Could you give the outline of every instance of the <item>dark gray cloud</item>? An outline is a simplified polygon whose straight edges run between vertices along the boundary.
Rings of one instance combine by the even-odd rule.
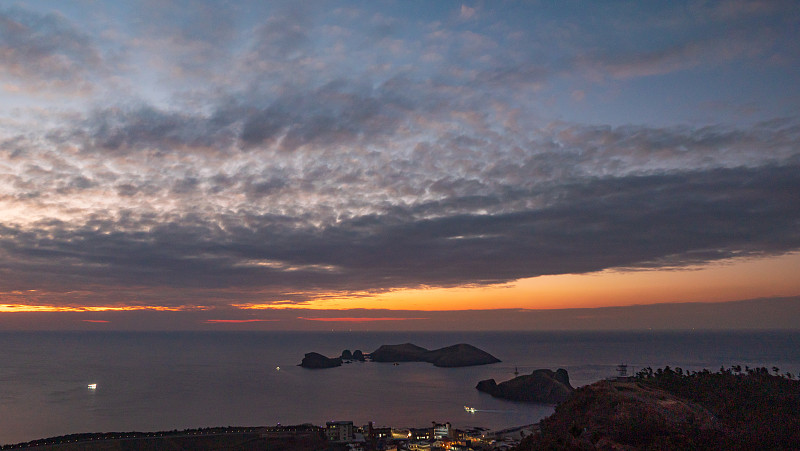
[[[498,214],[448,214],[431,219],[418,219],[416,210],[397,208],[320,227],[309,226],[305,218],[223,215],[215,219],[189,214],[171,218],[142,218],[131,212],[128,219],[139,231],[124,231],[120,223],[101,216],[78,228],[62,222],[41,223],[26,231],[5,225],[0,233],[4,290],[18,290],[40,285],[73,286],[89,280],[110,290],[115,286],[170,287],[215,289],[230,288],[265,288],[278,295],[303,290],[359,291],[409,287],[496,283],[545,274],[582,273],[617,267],[651,267],[680,266],[736,256],[779,254],[800,249],[800,166],[738,168],[668,174],[591,179],[554,188],[547,195],[559,199],[558,203],[544,208]],[[449,211],[447,205],[419,206],[428,213]],[[500,196],[480,200],[486,205],[503,201]]]
[[[375,144],[383,137],[393,136],[408,114],[418,110],[422,113],[436,107],[434,95],[420,98],[423,94],[403,93],[414,86],[394,78],[376,87],[344,80],[331,82],[314,89],[292,90],[277,98],[264,98],[258,95],[248,98],[230,97],[213,106],[209,115],[176,110],[165,110],[146,105],[98,110],[77,125],[76,131],[51,134],[55,141],[79,140],[85,149],[123,153],[139,150],[155,150],[172,153],[186,152],[186,148],[225,152],[235,145],[241,148],[278,145],[280,149],[290,151],[306,146],[326,147],[361,142]]]
[[[165,73],[179,72],[184,79],[198,78],[207,82],[219,78],[219,74],[230,66],[235,52],[234,43],[237,37],[237,2],[197,0],[182,0],[167,2],[153,1],[139,2],[134,21],[146,37],[138,45],[158,48],[161,52],[150,52],[151,55],[157,55],[158,59],[147,63],[166,67]]]
[[[103,70],[104,64],[102,56],[92,39],[58,13],[40,14],[17,8],[0,10],[0,71],[13,77],[17,83],[25,84],[33,82],[72,88],[86,89],[95,72]]]
[[[796,5],[789,1],[754,2],[724,1],[713,3],[681,3],[661,4],[652,9],[650,5],[634,5],[629,13],[636,11],[641,14],[638,20],[633,20],[612,8],[598,7],[590,13],[597,19],[581,25],[580,30],[562,35],[561,44],[568,53],[574,56],[573,67],[596,75],[623,78],[645,77],[683,71],[700,66],[708,67],[750,60],[765,62],[794,54],[798,51],[796,41],[797,31],[789,18],[796,15]]]
[[[185,147],[200,148],[213,148],[218,151],[223,151],[230,146],[235,137],[235,132],[229,129],[226,124],[195,114],[176,111],[164,111],[147,105],[131,109],[108,109],[95,112],[85,123],[87,130],[79,131],[78,138],[85,139],[84,145],[89,151],[98,147],[101,151],[122,152],[141,150],[154,150],[170,152],[181,152]]]
[[[233,1],[181,0],[169,2],[147,1],[141,3],[138,11],[140,24],[148,33],[170,37],[190,47],[194,43],[203,43],[210,47],[224,48],[231,43],[237,33],[235,13],[237,8]]]
[[[246,118],[241,137],[245,145],[258,145],[282,136],[281,148],[291,150],[307,145],[321,144],[332,145],[364,139],[370,142],[381,136],[392,136],[408,104],[408,99],[398,102],[394,92],[384,92],[386,90],[356,89],[343,82],[333,82],[314,91],[300,93],[283,98],[267,108],[259,110]]]
[[[306,54],[305,50],[310,43],[310,32],[312,21],[308,9],[301,4],[296,3],[288,7],[282,7],[279,11],[275,12],[261,24],[257,26],[251,58],[258,61],[271,61],[277,58],[296,58]]]

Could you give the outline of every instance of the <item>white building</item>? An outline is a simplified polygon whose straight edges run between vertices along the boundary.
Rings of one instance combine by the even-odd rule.
[[[452,438],[452,425],[448,422],[443,424],[435,423],[435,421],[433,425],[432,438],[434,440],[440,440],[446,438]]]
[[[326,438],[332,442],[348,442],[353,441],[354,437],[353,425],[353,421],[336,421],[334,422],[326,422]]]

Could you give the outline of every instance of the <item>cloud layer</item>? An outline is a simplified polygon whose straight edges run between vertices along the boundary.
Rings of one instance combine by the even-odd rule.
[[[798,66],[797,32],[785,15],[795,10],[791,3],[685,3],[660,10],[595,10],[601,30],[567,7],[531,11],[524,3],[503,9],[419,4],[420,14],[396,10],[392,4],[323,4],[304,6],[190,2],[139,8],[134,4],[100,7],[89,24],[85,10],[0,9],[0,79],[7,100],[0,113],[0,294],[27,304],[218,306],[249,302],[302,305],[317,296],[427,286],[485,285],[548,274],[582,273],[611,268],[665,268],[734,257],[782,254],[800,249],[800,120],[788,112],[800,97],[797,85],[781,89],[752,85],[752,76],[781,81]],[[744,92],[712,84],[721,77],[731,86],[753,87]],[[649,101],[643,121],[628,120]]]

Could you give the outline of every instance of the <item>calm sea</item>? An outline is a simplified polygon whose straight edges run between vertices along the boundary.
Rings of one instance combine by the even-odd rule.
[[[164,333],[0,332],[0,445],[77,432],[146,431],[234,425],[249,426],[351,420],[360,425],[373,420],[377,425],[424,426],[433,421],[448,421],[460,427],[479,426],[495,429],[532,423],[551,413],[553,406],[507,402],[481,393],[474,388],[479,379],[494,378],[499,382],[513,377],[514,368],[526,373],[538,368],[567,368],[574,386],[581,386],[613,374],[617,364],[626,363],[634,369],[668,365],[691,370],[734,365],[778,367],[784,372],[800,373],[800,332],[532,332],[448,332],[444,333],[290,332],[184,332]],[[431,349],[464,342],[478,346],[503,360],[500,364],[462,368],[439,368],[423,363],[354,363],[327,370],[307,370],[297,366],[305,352],[314,351],[336,357],[343,349],[373,351],[380,345],[411,342]],[[479,410],[473,414],[464,411],[465,404]],[[96,391],[87,389],[89,383],[98,383]]]

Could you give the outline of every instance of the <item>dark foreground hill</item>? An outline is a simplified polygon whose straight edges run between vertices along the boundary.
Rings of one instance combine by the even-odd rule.
[[[686,374],[681,369],[672,370],[668,367],[654,372],[650,369],[640,372],[636,378],[626,381],[602,381],[577,389],[568,400],[558,406],[554,414],[540,422],[540,433],[523,440],[517,450],[560,449],[623,449],[627,450],[664,449],[800,449],[800,382],[787,375],[770,374],[766,368],[742,370],[738,367],[713,373],[706,370]]]

